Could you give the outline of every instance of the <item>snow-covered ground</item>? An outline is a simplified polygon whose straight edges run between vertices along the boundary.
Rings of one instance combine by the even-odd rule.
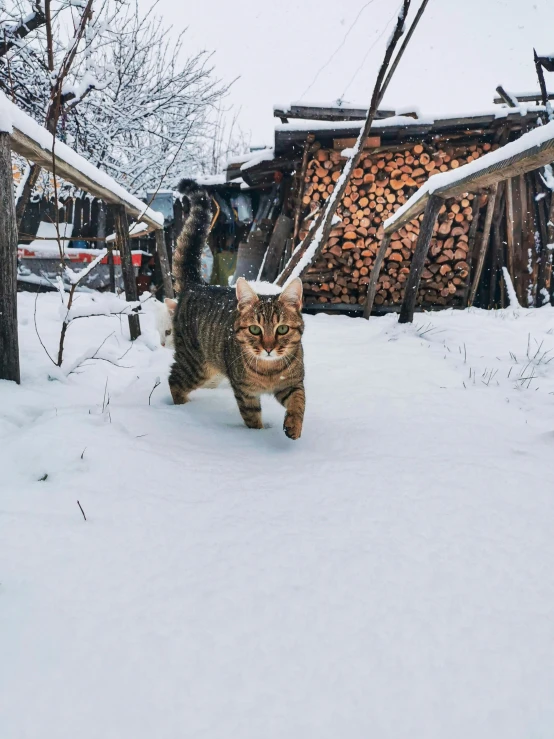
[[[306,318],[307,412],[302,440],[291,442],[281,431],[283,411],[271,398],[265,404],[265,431],[245,429],[229,389],[198,391],[188,406],[172,406],[166,382],[170,353],[159,346],[151,312],[142,317],[144,336],[131,346],[125,319],[97,317],[75,321],[67,335],[67,376],[55,370],[38,342],[33,321],[34,295],[20,295],[22,385],[0,383],[0,735],[8,739],[220,739],[376,737],[380,739],[551,738],[554,725],[554,495],[552,464],[554,439],[554,315],[551,308],[490,313],[477,310],[418,315],[413,326],[398,326],[395,316],[365,320],[323,316]],[[46,346],[54,352],[59,324],[59,297],[38,295],[37,327]],[[106,361],[78,359],[96,352]]]

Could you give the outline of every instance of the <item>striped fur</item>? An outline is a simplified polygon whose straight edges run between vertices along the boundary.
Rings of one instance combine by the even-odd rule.
[[[286,410],[284,430],[289,438],[298,439],[301,435],[305,404],[303,354],[301,340],[304,326],[301,314],[302,282],[296,279],[279,295],[258,295],[244,279],[239,278],[236,289],[205,285],[201,280],[199,265],[204,241],[198,236],[206,233],[205,226],[209,219],[209,201],[205,195],[196,197],[178,243],[177,280],[181,287],[179,301],[174,317],[175,360],[170,372],[169,383],[174,403],[186,403],[192,390],[211,384],[221,376],[228,378],[245,424],[250,428],[262,429],[260,398],[261,394],[273,394]],[[202,206],[206,210],[203,217],[199,211]]]

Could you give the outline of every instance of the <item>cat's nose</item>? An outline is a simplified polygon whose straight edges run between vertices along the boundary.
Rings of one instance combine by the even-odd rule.
[[[266,349],[266,353],[269,355],[271,355],[272,349]]]

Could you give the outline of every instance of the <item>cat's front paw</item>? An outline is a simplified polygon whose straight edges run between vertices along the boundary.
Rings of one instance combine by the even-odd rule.
[[[286,414],[285,417],[283,427],[285,433],[288,438],[295,440],[299,439],[301,435],[302,429],[302,419],[300,416],[293,414]]]

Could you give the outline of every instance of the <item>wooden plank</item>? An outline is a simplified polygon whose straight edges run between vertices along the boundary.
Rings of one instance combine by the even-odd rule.
[[[525,94],[511,93],[512,97],[516,98],[518,102],[536,102],[540,104],[541,100],[541,92],[539,91],[535,94]],[[495,97],[492,101],[496,104],[502,104],[506,101],[501,97]],[[548,93],[548,100],[554,100],[554,93]]]
[[[20,378],[17,315],[17,225],[13,189],[13,181],[10,138],[7,132],[0,132],[0,211],[2,215],[0,219],[0,380],[14,381],[19,384]]]
[[[56,175],[110,204],[118,204],[124,206],[129,216],[135,219],[139,219],[147,224],[152,231],[160,228],[160,224],[133,204],[120,197],[107,188],[99,184],[56,155],[55,159]],[[14,127],[10,135],[12,149],[18,154],[48,170],[53,171],[52,153],[42,147],[26,134]]]
[[[547,228],[547,216],[545,210],[545,200],[546,194],[543,188],[542,180],[538,172],[533,172],[533,185],[534,201],[536,213],[538,217],[540,242],[539,265],[537,281],[537,294],[536,305],[540,306],[550,302],[549,294],[547,288],[550,283],[550,274],[551,270],[552,254],[551,250],[547,248],[548,241]],[[536,200],[540,194],[544,196],[540,199]]]
[[[174,298],[175,295],[171,275],[171,271],[165,237],[165,233],[163,229],[157,229],[155,233],[156,248],[160,264],[165,298]]]
[[[357,139],[348,137],[349,138],[337,138],[333,140],[333,149],[340,151],[344,149],[352,148],[355,146]],[[364,142],[363,149],[375,148],[381,146],[381,136],[368,136]]]
[[[507,266],[509,274],[515,287],[515,267],[514,228],[514,213],[513,194],[512,179],[509,177],[506,181],[506,229],[507,251]]]
[[[129,225],[126,210],[123,205],[118,204],[111,206],[114,217],[117,247],[120,253],[122,272],[126,301],[138,301],[138,293],[132,260],[129,233]],[[132,313],[128,315],[130,335],[131,341],[139,337],[141,333],[139,317],[138,313]]]
[[[400,312],[399,323],[412,323],[421,276],[429,248],[435,224],[440,210],[443,204],[442,199],[435,195],[429,197],[412,259],[410,271],[406,284],[404,297]]]
[[[479,284],[482,272],[488,244],[489,240],[494,211],[498,186],[495,184],[491,190],[488,202],[483,233],[480,245],[476,268],[469,296],[468,305],[472,307]]]
[[[380,275],[385,254],[389,246],[392,234],[386,234],[381,241],[371,273],[369,284],[363,311],[363,317],[368,320],[372,312],[374,303],[377,285]]]
[[[291,105],[288,109],[278,108],[274,108],[274,116],[283,119],[293,119],[327,121],[364,121],[368,112],[367,108],[330,107],[318,106],[307,106]],[[382,119],[392,117],[396,115],[395,111],[378,109],[376,112],[375,119]]]
[[[504,160],[494,163],[477,173],[471,173],[451,185],[437,188],[433,194],[440,197],[447,198],[459,197],[465,193],[473,192],[496,185],[502,180],[532,171],[554,161],[554,137],[539,145],[531,147],[527,150],[508,157]],[[397,218],[393,218],[392,223],[385,228],[387,233],[395,231],[417,216],[425,209],[429,196],[428,192],[423,192],[420,197],[414,200],[410,207]],[[459,174],[470,165],[465,165],[458,170]]]
[[[281,214],[277,219],[274,229],[271,236],[259,278],[262,281],[272,282],[276,279],[284,250],[292,229],[292,220],[285,215]]]
[[[502,243],[500,235],[500,226],[504,211],[504,197],[505,183],[501,181],[498,185],[494,214],[493,212],[492,237],[491,260],[491,266],[489,290],[489,308],[494,308],[496,299],[497,280],[499,267],[503,261],[502,256]]]

